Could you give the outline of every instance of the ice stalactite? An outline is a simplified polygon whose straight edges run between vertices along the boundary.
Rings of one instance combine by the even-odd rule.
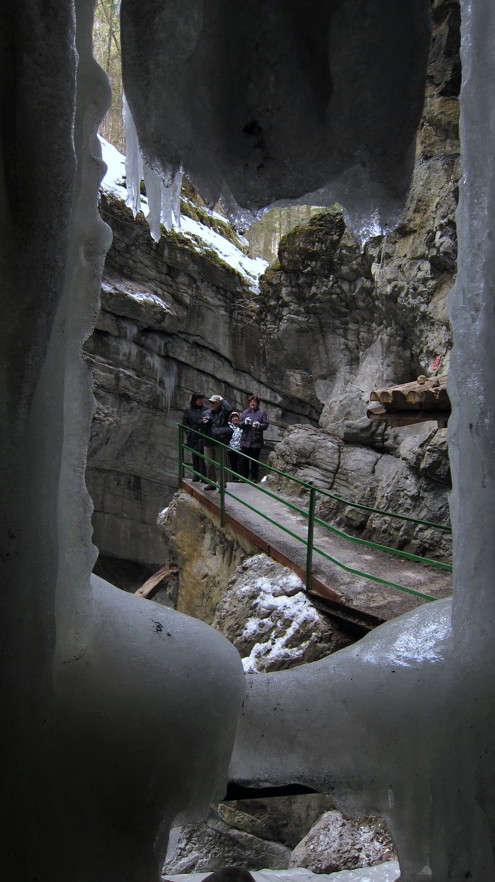
[[[126,157],[125,161],[126,177],[127,198],[126,203],[131,209],[134,215],[141,209],[141,180],[143,177],[143,163],[136,129],[130,109],[124,94],[123,104],[124,112],[124,130],[126,142]]]
[[[131,110],[124,94],[124,128],[127,145],[126,166],[126,174],[128,195],[126,203],[132,210],[134,215],[142,208],[141,191],[141,180],[144,180],[148,205],[148,213],[147,217],[151,235],[155,241],[159,241],[161,234],[161,224],[168,230],[180,230],[180,196],[182,180],[182,170],[168,170],[165,163],[162,164],[162,175],[158,174],[142,157],[139,141]]]
[[[293,0],[255,0],[237,5],[228,0],[182,0],[149,0],[143,16],[141,0],[122,0],[121,11],[124,86],[134,115],[144,156],[154,169],[183,169],[211,208],[221,199],[231,218],[239,225],[252,222],[258,212],[273,204],[345,205],[354,229],[365,236],[369,217],[375,212],[372,228],[384,229],[398,219],[414,162],[415,135],[422,108],[429,35],[430,0],[356,0],[350,4],[334,0],[315,0],[302,4]]]

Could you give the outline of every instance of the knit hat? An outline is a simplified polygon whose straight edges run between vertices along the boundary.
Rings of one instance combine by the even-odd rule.
[[[239,417],[241,415],[238,412],[234,411],[233,410],[230,416],[230,419],[235,416]]]

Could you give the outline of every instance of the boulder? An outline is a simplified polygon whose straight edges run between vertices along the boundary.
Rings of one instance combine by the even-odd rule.
[[[288,868],[305,867],[316,873],[333,873],[342,870],[350,870],[360,867],[366,867],[395,859],[392,841],[382,820],[375,818],[347,818],[337,811],[333,810],[324,813],[319,820],[292,852]]]
[[[262,554],[257,554],[245,560],[236,570],[223,597],[218,604],[213,623],[237,648],[242,658],[245,671],[250,673],[276,671],[319,659],[352,642],[352,638],[347,635],[342,624],[337,625],[315,608],[304,592],[304,585],[296,574]]]

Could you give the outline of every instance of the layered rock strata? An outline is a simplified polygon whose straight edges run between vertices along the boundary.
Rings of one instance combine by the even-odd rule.
[[[157,244],[150,238],[144,217],[135,217],[117,198],[101,193],[100,211],[113,230],[113,244],[108,254],[95,330],[85,345],[86,359],[93,374],[96,405],[88,453],[87,485],[96,507],[93,516],[94,538],[101,555],[154,566],[164,561],[164,549],[156,528],[156,517],[177,488],[177,425],[193,391],[222,394],[237,408],[246,406],[246,396],[251,390],[260,395],[270,415],[272,437],[280,437],[283,427],[295,420],[316,422],[322,407],[312,390],[309,375],[301,368],[286,373],[269,365],[259,323],[253,318],[253,291],[247,280],[210,254],[197,253],[183,237],[169,232]]]

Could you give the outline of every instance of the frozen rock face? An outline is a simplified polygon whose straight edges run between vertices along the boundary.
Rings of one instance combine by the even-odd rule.
[[[144,606],[88,579],[94,558],[89,538],[89,505],[82,482],[91,398],[79,354],[90,329],[108,234],[96,215],[96,189],[101,170],[93,136],[105,107],[107,86],[90,57],[91,4],[29,1],[2,7],[1,84],[2,141],[0,258],[5,302],[2,330],[6,351],[2,392],[9,434],[2,441],[4,504],[2,621],[5,641],[2,663],[9,687],[4,694],[4,787],[8,809],[3,829],[10,848],[1,851],[3,877],[25,881],[36,873],[41,880],[135,880],[158,877],[156,846],[179,802],[197,803],[196,785],[212,770],[209,749],[194,763],[180,736],[160,750],[162,734],[170,731],[166,668],[157,660],[155,636]],[[462,133],[464,177],[459,210],[460,272],[451,306],[456,340],[451,377],[456,587],[452,613],[443,601],[381,628],[357,646],[295,670],[256,675],[256,691],[249,684],[249,712],[240,730],[236,762],[238,776],[286,777],[292,770],[337,791],[350,810],[374,807],[392,820],[404,881],[494,878],[495,778],[492,741],[495,722],[493,615],[495,557],[493,500],[495,488],[492,392],[495,382],[491,342],[494,336],[493,165],[495,12],[491,0],[463,1],[463,46]],[[220,637],[183,621],[176,628],[186,653],[173,652],[168,670],[180,673],[179,661],[200,650],[191,678],[200,707],[187,706],[194,731],[204,733],[202,690],[210,708],[208,748],[217,750],[220,735],[233,730],[240,687],[238,658]],[[307,724],[307,698],[324,724],[325,742]],[[217,689],[215,669],[227,675],[227,688]],[[218,760],[220,771],[229,749],[227,737]],[[182,697],[185,685],[177,675],[175,695]],[[184,702],[177,700],[175,721],[183,716]],[[277,722],[266,710],[278,702]],[[170,620],[152,611],[162,627]],[[135,751],[145,731],[145,750]]]
[[[389,221],[406,189],[412,166],[415,131],[421,112],[429,32],[429,3],[404,0],[399,7],[387,0],[361,0],[351,12],[334,0],[315,0],[303,6],[298,2],[276,2],[267,16],[264,0],[257,0],[234,10],[228,0],[188,0],[186,6],[169,0],[149,0],[144,4],[135,0],[124,0],[122,7],[122,34],[125,88],[146,160],[169,178],[181,165],[212,206],[221,195],[232,205],[253,211],[284,197],[293,201],[314,190],[327,206],[339,198],[363,222],[363,210]]]
[[[237,409],[245,408],[247,392],[257,391],[270,416],[272,437],[277,437],[277,423],[316,421],[322,408],[311,389],[305,372],[297,369],[282,383],[280,369],[273,371],[267,358],[260,325],[244,307],[247,302],[256,310],[255,296],[245,280],[228,266],[193,250],[185,239],[175,234],[163,235],[158,243],[152,242],[143,216],[133,219],[131,211],[119,200],[104,193],[100,196],[100,210],[113,231],[113,242],[107,257],[95,330],[85,345],[86,360],[93,376],[97,406],[91,429],[88,457],[87,484],[95,506],[93,517],[94,539],[102,555],[154,566],[161,564],[167,555],[156,527],[157,513],[168,503],[177,486],[177,427],[193,391],[223,394]]]
[[[325,813],[293,851],[290,858],[289,867],[306,867],[316,873],[330,873],[378,864],[395,858],[392,842],[383,821],[376,819],[357,819],[345,818],[340,812],[331,811]]]

